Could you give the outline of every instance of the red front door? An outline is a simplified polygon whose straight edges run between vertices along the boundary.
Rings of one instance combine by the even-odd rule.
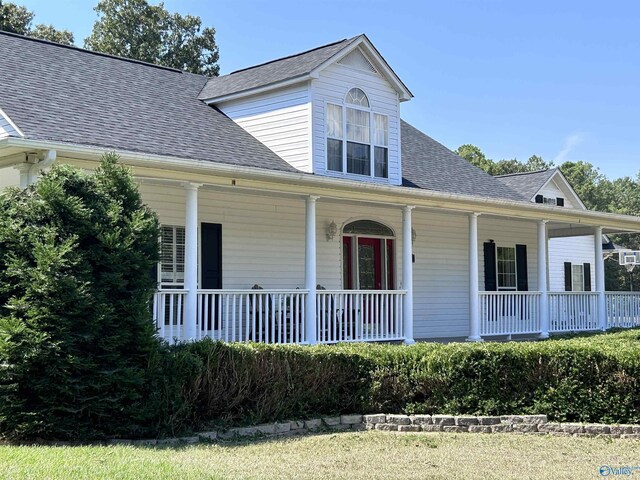
[[[358,271],[359,289],[364,290],[379,290],[383,289],[382,282],[383,275],[382,268],[383,264],[382,259],[381,240],[373,238],[361,238],[358,238]]]

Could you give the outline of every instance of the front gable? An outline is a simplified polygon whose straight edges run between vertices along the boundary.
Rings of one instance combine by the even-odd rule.
[[[211,81],[207,95],[214,95],[204,101],[215,106],[295,168],[304,172],[376,183],[402,185],[402,171],[400,149],[400,102],[411,99],[412,95],[364,34],[354,38],[233,74]],[[256,80],[266,73],[272,75],[279,74],[277,82],[259,84]],[[288,78],[282,75],[285,66],[293,72],[299,72],[304,66],[309,71]],[[215,84],[225,86],[224,94],[216,97]],[[310,61],[315,58],[322,59],[315,64]],[[229,90],[235,84],[237,91]],[[252,87],[245,90],[241,85]]]
[[[537,203],[543,203],[575,209],[586,210],[586,207],[559,169],[556,169],[555,173],[547,180],[543,186],[539,189],[531,200]],[[561,199],[560,203],[557,199]]]
[[[398,185],[402,184],[402,173],[400,153],[400,94],[386,76],[379,72],[375,63],[361,48],[356,47],[338,60],[324,67],[311,82],[312,110],[313,170],[316,174]],[[348,149],[352,144],[362,144],[371,145],[373,152],[369,152],[369,164],[361,168],[351,165]],[[386,175],[377,176],[375,170],[375,157],[376,147],[386,149],[387,160]],[[329,149],[332,138],[340,142],[339,147],[343,149],[341,156],[342,163],[338,163],[336,170],[336,159],[332,167]],[[363,127],[364,131],[360,137],[353,133],[355,129],[350,122],[350,112],[363,117],[358,120],[366,123]],[[366,97],[368,106],[354,105],[350,95],[352,90],[360,90]],[[386,133],[380,133],[376,140],[375,124],[377,118],[386,123]],[[330,124],[337,121],[341,122],[337,134],[331,132]]]

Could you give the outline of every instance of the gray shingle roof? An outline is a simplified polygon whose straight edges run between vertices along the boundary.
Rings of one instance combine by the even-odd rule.
[[[557,171],[557,167],[545,170],[497,176],[496,177],[499,181],[513,190],[517,191],[529,201],[534,197],[537,193]]]
[[[198,100],[197,95],[207,81],[205,77],[40,41],[1,32],[0,37],[0,106],[29,139],[50,140],[215,162],[219,163],[287,171],[296,170],[219,111]]]
[[[198,95],[207,81],[205,77],[38,40],[0,32],[0,107],[22,130],[27,138],[96,146],[110,149],[162,155],[280,171],[299,172],[219,111],[198,100]],[[417,129],[402,122],[403,186],[459,194],[523,201],[529,200],[503,183],[475,167]],[[315,50],[306,65],[316,64],[321,49],[327,59],[346,45],[342,42]]]
[[[475,166],[406,122],[402,121],[401,131],[402,145],[403,181],[404,186],[457,194],[522,201],[529,201],[522,195]]]
[[[358,36],[319,47],[311,50],[231,73],[225,76],[210,78],[197,98],[204,100],[220,97],[272,84],[306,75],[360,37]]]

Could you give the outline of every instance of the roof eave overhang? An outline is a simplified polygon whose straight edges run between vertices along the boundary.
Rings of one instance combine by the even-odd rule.
[[[418,207],[450,210],[465,213],[473,212],[484,214],[531,220],[544,220],[565,224],[606,228],[606,232],[640,232],[640,217],[591,211],[573,210],[518,201],[462,195],[414,188],[379,184],[320,176],[299,172],[289,172],[217,163],[195,159],[173,157],[62,142],[12,138],[0,139],[0,157],[3,149],[14,150],[19,147],[27,151],[56,149],[59,157],[74,158],[96,161],[105,153],[115,151],[126,165],[143,168],[154,168],[170,179],[207,183],[202,176],[207,175],[237,179],[245,179],[272,191],[278,190],[303,196],[316,195],[359,201],[392,205],[412,205]]]
[[[311,74],[304,74],[286,80],[265,85],[256,88],[248,89],[226,95],[208,98],[200,98],[200,100],[209,105],[213,105],[264,93],[280,88],[293,85],[311,80],[313,78]]]

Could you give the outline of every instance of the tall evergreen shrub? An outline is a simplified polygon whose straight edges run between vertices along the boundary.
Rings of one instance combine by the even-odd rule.
[[[99,169],[91,174],[66,165],[56,165],[34,185],[24,190],[10,189],[0,194],[0,435],[9,438],[93,438],[108,435],[135,434],[145,427],[153,413],[145,406],[146,370],[151,358],[158,353],[159,342],[155,339],[149,303],[154,285],[149,273],[158,255],[158,223],[155,214],[144,206],[129,169],[118,164],[116,154],[104,155]]]

